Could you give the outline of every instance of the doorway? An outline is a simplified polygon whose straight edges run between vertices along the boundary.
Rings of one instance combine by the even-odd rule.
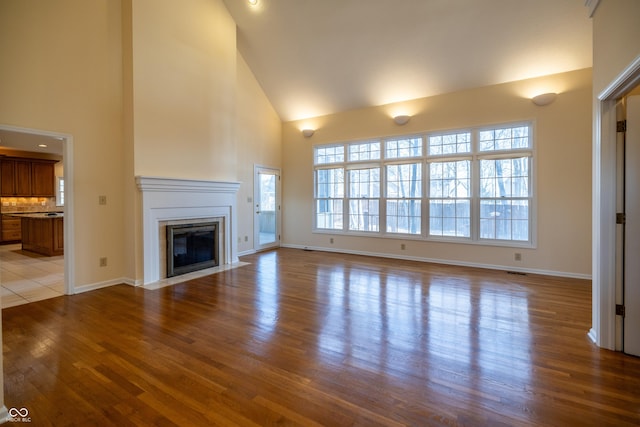
[[[11,301],[11,305],[17,305],[63,294],[74,294],[73,277],[73,184],[72,151],[73,139],[71,135],[54,132],[23,128],[0,124],[0,145],[6,153],[25,153],[32,157],[45,154],[61,156],[62,172],[57,174],[62,179],[64,206],[54,206],[55,210],[61,212],[64,217],[63,237],[64,247],[64,255],[50,258],[24,252],[19,243],[2,248],[4,275],[0,278],[3,294],[3,300]],[[9,284],[10,279],[20,281],[13,290]],[[43,200],[43,209],[51,210],[51,205]],[[38,271],[43,271],[40,276],[35,275]],[[21,271],[24,277],[20,280]],[[55,185],[60,182],[56,178]],[[9,273],[8,269],[16,269]]]
[[[254,166],[254,203],[255,207],[254,222],[254,235],[255,249],[258,251],[280,246],[280,170],[266,167]]]
[[[640,57],[637,57],[614,79],[598,94],[594,107],[593,193],[593,234],[592,249],[593,253],[592,318],[592,327],[589,333],[590,338],[600,347],[620,351],[624,347],[622,322],[620,302],[622,297],[620,282],[623,258],[620,248],[620,227],[617,220],[619,194],[617,185],[620,180],[620,173],[618,149],[617,112],[620,101],[640,85]]]

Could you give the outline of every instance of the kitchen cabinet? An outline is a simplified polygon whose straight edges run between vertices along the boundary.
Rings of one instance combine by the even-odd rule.
[[[64,232],[63,217],[59,216],[53,217],[49,217],[45,214],[27,214],[22,216],[21,221],[22,245],[22,250],[29,251],[49,256],[60,255],[64,254]]]
[[[31,195],[37,197],[55,197],[55,176],[54,163],[47,161],[32,161],[31,166]]]
[[[9,159],[2,159],[0,162],[0,194],[3,196],[31,196],[31,161],[27,160]]]
[[[0,159],[0,195],[6,197],[55,197],[55,181],[54,160],[10,158],[9,157]]]
[[[5,215],[2,215],[1,224],[1,242],[21,241],[21,220],[22,219]]]

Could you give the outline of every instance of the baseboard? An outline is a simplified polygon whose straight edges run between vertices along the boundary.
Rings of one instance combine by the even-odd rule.
[[[253,249],[251,249],[246,251],[240,252],[238,253],[238,257],[240,257],[250,255],[257,253],[257,251]]]
[[[393,259],[397,259],[431,263],[496,270],[521,273],[536,274],[558,277],[572,278],[579,279],[591,280],[591,275],[536,269],[521,268],[510,266],[477,263],[442,259],[411,256],[401,256],[392,254],[350,250],[320,247],[297,245],[282,244],[281,247],[308,250],[312,250],[336,253],[343,253],[357,255],[370,256]]]
[[[78,294],[95,290],[112,286],[120,284],[124,284],[132,286],[136,286],[134,280],[125,278],[118,278],[120,279],[115,279],[107,281],[91,284],[84,285],[75,287],[72,294]]]

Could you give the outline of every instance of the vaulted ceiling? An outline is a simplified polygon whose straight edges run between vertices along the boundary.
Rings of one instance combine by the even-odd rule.
[[[238,50],[249,66],[282,120],[287,121],[428,96],[591,67],[592,63],[592,26],[584,0],[260,0],[253,6],[246,0],[223,0],[237,25]]]

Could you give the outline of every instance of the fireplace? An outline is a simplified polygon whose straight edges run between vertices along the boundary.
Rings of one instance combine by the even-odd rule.
[[[142,220],[144,267],[142,280],[135,283],[147,286],[168,278],[167,255],[174,251],[168,251],[166,227],[174,225],[195,224],[200,227],[203,223],[216,222],[217,243],[213,246],[218,250],[216,256],[219,268],[238,263],[237,248],[237,227],[236,223],[237,213],[237,193],[240,186],[240,182],[220,181],[206,181],[183,179],[137,176],[136,180],[142,196]]]
[[[202,223],[173,225],[167,225],[166,230],[167,252],[167,277],[172,277],[190,272],[218,266],[219,262],[218,257],[218,234],[219,222]]]

